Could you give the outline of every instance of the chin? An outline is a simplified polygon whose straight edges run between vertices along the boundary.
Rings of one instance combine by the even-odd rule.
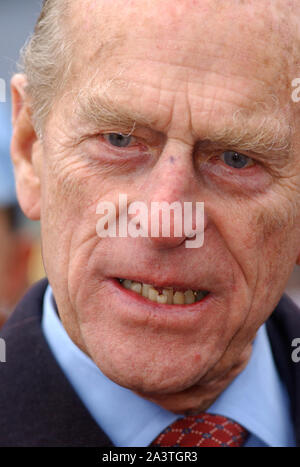
[[[158,303],[138,292],[138,283],[133,284],[136,288],[127,289],[121,279],[117,279],[115,274],[107,278],[99,278],[99,274],[95,273],[91,277],[87,275],[76,288],[72,287],[70,306],[73,311],[73,317],[76,321],[77,336],[81,339],[81,348],[110,380],[121,386],[136,392],[148,399],[168,395],[174,395],[189,391],[201,381],[220,361],[233,337],[241,327],[248,309],[246,292],[241,286],[238,293],[232,293],[233,288],[226,288],[217,282],[197,284],[186,284],[173,278],[160,283],[156,280],[149,277],[140,277],[140,284],[153,281],[156,287],[157,292],[161,294],[172,286],[175,295],[175,290],[184,290],[189,287],[196,292],[191,303]],[[131,281],[138,280],[132,276]],[[207,292],[200,294],[199,290]],[[240,303],[246,304],[241,308]]]
[[[188,391],[192,388],[199,388],[199,382],[216,364],[218,360],[222,356],[222,352],[208,353],[199,354],[193,345],[185,349],[184,356],[180,350],[182,343],[173,343],[173,349],[171,344],[155,342],[150,339],[146,349],[141,349],[141,342],[125,343],[120,343],[116,335],[116,340],[109,339],[109,342],[95,337],[89,341],[89,354],[101,371],[111,380],[117,384],[138,393],[148,399]]]

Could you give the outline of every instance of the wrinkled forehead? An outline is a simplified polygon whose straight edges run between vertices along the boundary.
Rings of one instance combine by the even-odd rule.
[[[240,88],[245,85],[249,89],[248,94],[258,102],[265,102],[269,109],[273,109],[274,95],[278,109],[291,109],[293,104],[291,98],[291,82],[297,75],[299,42],[297,29],[300,9],[296,1],[278,0],[163,0],[72,0],[71,5],[71,33],[73,40],[73,89],[93,86],[92,81],[95,77],[95,85],[110,79],[115,80],[116,74],[121,73],[126,86],[136,81],[137,75],[139,81],[149,85],[149,76],[153,77],[153,85],[158,87],[161,77],[171,81],[176,67],[176,77],[185,80],[188,73],[189,80],[206,86],[210,84],[220,88],[224,86],[223,77],[237,76],[237,83],[228,81],[226,85]]]
[[[70,4],[71,12],[70,16],[74,38],[80,40],[81,48],[85,54],[92,54],[101,47],[104,51],[105,47],[112,48],[113,44],[117,47],[126,42],[139,41],[147,39],[155,46],[162,44],[181,41],[182,48],[192,48],[196,46],[203,49],[211,43],[219,44],[220,48],[230,43],[234,52],[240,44],[253,50],[263,43],[266,60],[277,58],[277,63],[293,65],[297,59],[299,46],[300,6],[298,0],[163,0],[73,0]]]
[[[270,109],[274,96],[280,108],[291,106],[291,82],[297,76],[299,49],[300,2],[293,0],[141,0],[71,0],[70,5],[70,23],[73,42],[73,86],[90,86],[94,77],[96,82],[101,82],[105,79],[115,78],[115,73],[121,70],[126,82],[131,83],[137,75],[147,83],[149,73],[157,83],[162,75],[167,78],[176,67],[176,77],[189,73],[189,80],[203,84],[207,82],[221,87],[223,77],[237,76],[239,89],[244,84],[257,102],[266,102]],[[138,65],[143,63],[144,76]],[[159,73],[153,73],[160,67]]]

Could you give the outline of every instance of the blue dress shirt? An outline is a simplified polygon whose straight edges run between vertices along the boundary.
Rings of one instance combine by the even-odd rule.
[[[49,285],[45,293],[42,323],[42,329],[47,342],[62,370],[84,405],[96,422],[116,446],[123,447],[137,447],[148,446],[164,428],[180,417],[176,414],[168,411],[155,404],[140,397],[131,391],[116,384],[106,377],[89,357],[80,350],[69,337],[62,324],[56,312],[51,288]],[[224,391],[207,411],[229,417],[244,426],[250,433],[244,446],[269,446],[276,447],[296,445],[290,414],[289,401],[286,390],[277,373],[270,347],[265,324],[258,331],[253,347],[252,355],[246,367]]]

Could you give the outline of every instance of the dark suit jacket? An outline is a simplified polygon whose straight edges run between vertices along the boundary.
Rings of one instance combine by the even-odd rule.
[[[112,446],[111,442],[89,414],[73,390],[54,358],[42,334],[41,321],[44,292],[47,286],[47,280],[43,280],[35,285],[22,300],[9,320],[0,333],[0,337],[6,340],[6,363],[0,363],[0,446],[88,446],[95,447]],[[294,363],[291,358],[292,349],[291,342],[296,337],[300,337],[300,311],[293,302],[284,296],[267,323],[267,328],[278,371],[286,386],[291,400],[291,410],[298,446],[300,446],[300,363]]]

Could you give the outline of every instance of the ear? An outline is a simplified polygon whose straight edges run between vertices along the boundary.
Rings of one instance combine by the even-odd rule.
[[[29,99],[26,93],[26,87],[27,83],[26,76],[21,74],[15,74],[11,81],[12,105],[12,113],[13,133],[11,147],[11,154],[14,166],[17,194],[20,205],[25,215],[32,220],[40,220],[40,168],[42,153],[42,146],[40,141],[37,136],[33,126]]]

